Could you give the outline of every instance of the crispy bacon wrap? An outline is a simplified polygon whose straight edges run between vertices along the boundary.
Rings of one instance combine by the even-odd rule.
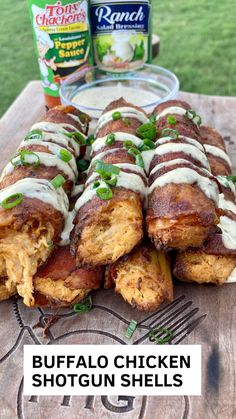
[[[64,107],[60,106],[49,111],[43,120],[33,126],[22,142],[15,156],[9,161],[2,174],[0,182],[0,277],[6,277],[5,286],[9,295],[17,291],[23,298],[26,305],[30,306],[34,305],[34,295],[33,278],[39,266],[46,261],[52,251],[52,244],[58,244],[68,214],[69,206],[68,196],[77,178],[76,159],[80,152],[80,144],[85,142],[85,135],[88,129],[88,121],[86,117],[72,107]]]
[[[142,311],[155,311],[163,301],[172,301],[173,297],[173,285],[171,276],[170,263],[168,255],[161,251],[157,251],[151,243],[147,242],[142,244],[136,248],[128,255],[124,256],[116,262],[107,268],[106,277],[106,286],[109,287],[115,284],[115,291],[121,295],[132,307]]]
[[[218,175],[226,176],[231,174],[231,163],[228,155],[227,154],[225,145],[223,137],[216,130],[209,126],[200,126],[201,139],[203,144],[205,148],[210,166],[212,175]]]
[[[45,264],[40,267],[39,268],[34,278],[34,306],[45,306],[55,308],[66,307],[79,302],[85,298],[91,290],[97,289],[100,287],[103,276],[103,267],[89,268],[80,268],[76,267],[75,258],[73,258],[70,252],[69,246],[63,246],[65,247],[60,247],[55,250]]]
[[[217,131],[210,127],[206,126],[201,127],[202,140],[207,152],[211,168],[212,173],[217,176],[220,191],[219,200],[220,219],[218,225],[199,249],[188,249],[185,251],[177,253],[175,260],[173,273],[180,280],[191,282],[222,284],[229,279],[230,283],[232,273],[236,267],[236,218],[235,189],[234,185],[226,176],[231,175],[231,165],[228,157],[226,154],[224,141],[222,137]]]
[[[84,192],[75,205],[77,215],[74,222],[75,226],[72,235],[72,250],[77,259],[78,265],[103,265],[112,263],[131,250],[139,243],[143,236],[143,206],[145,198],[147,181],[144,168],[140,166],[141,153],[138,148],[143,141],[136,135],[136,129],[149,120],[144,111],[122,99],[113,102],[105,109],[98,122],[95,141],[92,145],[92,161],[89,170]],[[101,188],[109,191],[110,196],[106,199],[99,194]],[[97,162],[105,164],[104,170],[98,170]],[[108,179],[116,180],[112,186]],[[138,159],[135,153],[139,153]]]
[[[200,119],[187,103],[180,101],[168,101],[156,107],[153,113],[155,119],[159,137],[156,142],[156,148],[151,158],[147,156],[149,160],[149,183],[147,216],[146,218],[148,234],[157,249],[184,249],[190,246],[199,247],[204,241],[217,223],[218,219],[217,205],[218,201],[218,184],[212,177],[207,157],[201,139],[201,134],[199,128]]]

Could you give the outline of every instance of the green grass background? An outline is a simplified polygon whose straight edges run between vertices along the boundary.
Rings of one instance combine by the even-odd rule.
[[[182,90],[215,95],[225,95],[232,96],[236,95],[236,0],[152,0],[153,8],[153,31],[159,34],[161,41],[160,55],[155,59],[155,63],[166,67],[175,72],[180,80]],[[0,0],[0,44],[1,48],[0,63],[0,115],[2,115],[29,80],[39,78],[38,65],[34,51],[31,25],[29,20],[28,5],[26,0],[16,0],[12,3],[8,0]]]

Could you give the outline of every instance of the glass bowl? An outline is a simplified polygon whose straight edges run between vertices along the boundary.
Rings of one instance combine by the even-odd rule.
[[[145,64],[141,69],[126,73],[121,74],[107,73],[95,67],[88,67],[75,73],[64,80],[61,85],[60,94],[62,104],[67,105],[73,105],[89,115],[93,118],[97,119],[106,106],[113,100],[123,97],[128,101],[142,108],[149,114],[157,104],[170,99],[175,99],[179,90],[179,81],[175,74],[165,68],[158,66]]]

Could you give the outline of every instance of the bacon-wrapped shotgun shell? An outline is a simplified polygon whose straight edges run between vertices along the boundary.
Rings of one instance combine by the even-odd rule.
[[[3,171],[0,182],[0,276],[7,276],[6,287],[11,294],[16,287],[18,292],[24,299],[24,303],[29,306],[34,304],[32,279],[37,270],[38,266],[47,260],[52,250],[52,243],[57,244],[60,240],[60,235],[63,229],[69,210],[68,196],[77,179],[76,157],[78,157],[80,150],[80,145],[77,140],[77,136],[83,141],[88,128],[88,122],[86,117],[72,107],[65,107],[61,106],[49,111],[43,121],[33,125],[31,129],[22,142],[16,154],[9,162]],[[61,180],[66,182],[60,186]]]
[[[145,112],[131,104],[121,99],[113,102],[105,109],[98,122],[95,141],[92,145],[92,160],[84,192],[75,205],[77,215],[74,223],[75,227],[72,234],[72,249],[77,258],[77,263],[81,265],[103,265],[113,263],[124,254],[128,253],[139,243],[143,236],[143,204],[145,200],[147,183],[144,168],[137,165],[135,156],[131,155],[123,144],[127,141],[131,141],[135,149],[143,142],[136,134],[136,129],[141,125],[149,121]],[[115,166],[120,171],[116,178],[117,184],[110,188],[96,170],[96,165],[98,161]],[[113,196],[106,200],[99,198],[98,193],[100,187],[105,188],[109,187]],[[111,144],[107,144],[107,137],[112,134]],[[100,186],[95,186],[98,181]],[[117,118],[113,118],[115,112]]]
[[[196,282],[200,284],[207,283],[211,283],[219,285],[223,284],[230,275],[236,266],[236,256],[229,256],[208,254],[203,251],[198,249],[188,250],[177,254],[174,266],[173,275],[177,278],[182,281],[189,282]]]
[[[218,219],[217,207],[218,199],[218,184],[212,177],[207,157],[201,141],[200,131],[197,123],[187,116],[186,111],[191,107],[183,101],[168,101],[156,107],[153,114],[156,118],[156,124],[160,137],[156,142],[156,148],[151,156],[148,156],[148,151],[142,154],[147,153],[148,168],[149,176],[148,205],[146,221],[149,236],[158,249],[184,249],[190,246],[199,247],[203,242],[217,223]],[[170,133],[164,134],[164,128],[171,129]]]
[[[60,307],[67,307],[84,299],[90,291],[99,288],[103,279],[103,267],[89,268],[77,268],[75,261],[70,252],[69,246],[64,246],[56,249],[46,263],[39,268],[34,278],[34,290],[35,306]]]
[[[183,281],[203,283],[213,283],[219,285],[224,283],[230,276],[236,267],[236,216],[235,193],[235,188],[232,182],[225,177],[231,174],[231,166],[230,161],[226,153],[224,141],[222,137],[217,131],[210,127],[205,126],[201,128],[202,140],[207,152],[211,168],[213,174],[218,176],[219,187],[221,191],[219,198],[219,209],[221,212],[219,224],[199,249],[188,249],[185,251],[177,253],[174,264],[173,272],[176,277]]]
[[[231,163],[228,155],[227,154],[225,145],[223,137],[216,130],[209,126],[201,126],[200,130],[202,141],[205,148],[210,166],[212,175],[219,175],[226,176],[231,174]]]
[[[129,255],[124,256],[119,260],[107,268],[109,270],[106,274],[106,283],[109,284],[113,281],[115,285],[115,291],[121,295],[132,307],[142,311],[155,311],[163,301],[172,301],[173,297],[173,286],[170,268],[170,261],[168,255],[156,250],[152,244],[146,243],[133,250]]]

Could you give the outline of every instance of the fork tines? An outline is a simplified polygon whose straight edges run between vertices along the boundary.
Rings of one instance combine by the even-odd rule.
[[[176,300],[157,311],[157,312],[150,315],[140,322],[138,323],[138,327],[148,331],[140,338],[133,342],[133,344],[139,344],[148,339],[150,330],[153,329],[157,329],[156,337],[160,339],[167,335],[166,334],[165,330],[161,330],[158,333],[158,329],[168,329],[171,335],[168,341],[169,344],[178,344],[194,330],[206,316],[206,314],[199,316],[195,316],[199,311],[198,307],[192,308],[192,301],[184,301],[186,297],[184,296],[179,296]]]

